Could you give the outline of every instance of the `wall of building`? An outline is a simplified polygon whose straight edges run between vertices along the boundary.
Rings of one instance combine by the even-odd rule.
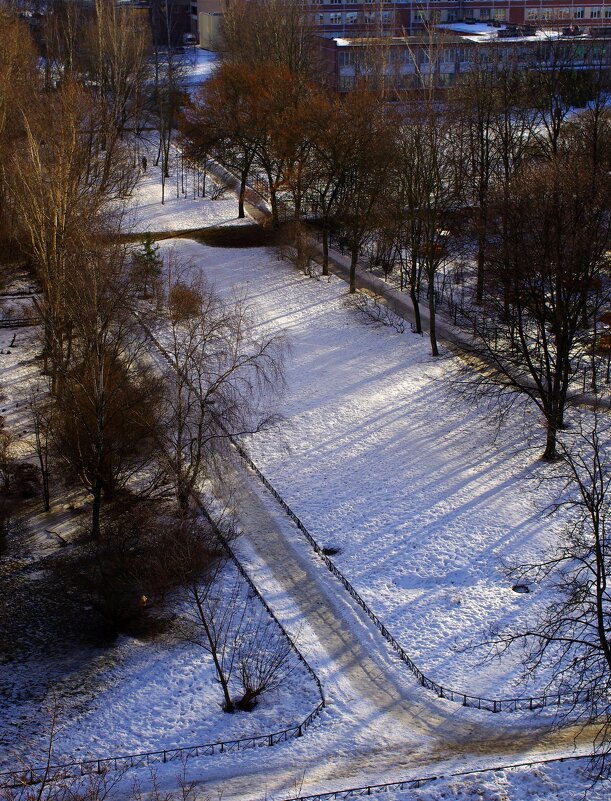
[[[423,78],[433,74],[435,85],[442,89],[453,85],[476,64],[495,70],[501,69],[504,64],[516,66],[520,69],[530,69],[543,66],[547,63],[563,63],[581,69],[598,68],[601,64],[611,68],[611,36],[570,38],[563,37],[550,41],[533,36],[514,39],[494,39],[478,44],[471,39],[454,35],[445,37],[432,52],[430,42],[423,37],[407,37],[403,39],[367,43],[363,40],[322,40],[321,44],[329,85],[341,92],[352,90],[359,80],[374,78],[378,82],[383,81],[387,89],[408,91],[417,89]],[[371,57],[377,52],[378,58]]]

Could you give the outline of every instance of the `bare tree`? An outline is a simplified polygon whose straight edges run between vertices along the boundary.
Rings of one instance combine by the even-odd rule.
[[[348,245],[350,253],[350,268],[349,291],[353,294],[356,290],[356,269],[360,250],[368,234],[375,226],[375,214],[379,205],[385,202],[393,155],[391,129],[388,115],[380,98],[365,90],[359,90],[350,97],[350,102],[342,106],[342,175],[337,196],[335,215]]]
[[[289,0],[259,0],[255,3],[244,0],[238,0],[229,4],[223,19],[223,49],[228,60],[253,67],[268,65],[287,68],[295,75],[311,78],[319,74],[320,68],[319,50],[313,28],[304,7]]]
[[[0,40],[3,44],[0,53],[0,238],[3,261],[12,255],[9,243],[16,238],[19,227],[19,217],[15,214],[11,196],[11,187],[13,179],[12,170],[10,166],[12,154],[24,135],[23,122],[21,110],[31,104],[38,84],[33,45],[27,29],[18,18],[17,13],[3,6],[0,12]]]
[[[426,278],[429,316],[429,334],[433,356],[439,356],[436,331],[436,277],[441,268],[454,256],[451,231],[453,217],[462,204],[462,196],[457,173],[453,138],[454,130],[446,116],[438,113],[433,105],[429,103],[419,109],[415,109],[402,120],[397,130],[397,143],[398,155],[395,165],[397,177],[397,207],[400,211],[398,218],[398,250],[406,276],[414,309],[417,331],[421,331],[419,300],[422,278]]]
[[[125,255],[120,248],[105,248],[99,243],[100,249],[81,254],[81,270],[70,279],[69,286],[75,300],[72,316],[74,349],[70,363],[61,372],[55,401],[56,419],[54,442],[60,456],[73,475],[92,495],[92,537],[99,538],[102,502],[114,498],[115,492],[152,462],[156,437],[160,392],[159,380],[143,358],[149,343],[131,313],[133,296]]]
[[[273,424],[276,418],[272,410],[274,398],[282,386],[283,339],[277,335],[259,335],[254,328],[252,314],[244,302],[237,298],[227,302],[202,281],[185,279],[183,268],[170,259],[168,270],[168,286],[165,325],[169,340],[165,350],[170,368],[167,378],[166,413],[162,447],[180,507],[186,511],[194,493],[203,480],[213,475],[215,459],[224,451],[229,438],[260,431]]]
[[[458,129],[462,146],[459,151],[462,162],[465,194],[468,204],[472,207],[476,244],[477,273],[475,299],[476,303],[481,303],[483,298],[489,207],[489,201],[495,164],[494,138],[492,134],[496,108],[496,86],[498,78],[498,70],[492,70],[486,59],[481,58],[473,62],[470,69],[463,78],[456,91]]]
[[[238,660],[238,653],[235,640],[240,636],[247,614],[243,583],[238,573],[235,577],[232,584],[227,588],[222,589],[219,581],[223,566],[220,562],[213,574],[203,583],[199,577],[193,578],[187,588],[188,611],[184,615],[178,630],[182,638],[201,647],[212,656],[217,680],[221,687],[223,698],[223,710],[230,713],[235,711],[236,707],[231,685]]]
[[[236,704],[238,709],[248,711],[254,709],[261,697],[269,693],[283,684],[291,671],[291,644],[257,599],[251,594],[248,599],[249,607],[247,619],[237,643],[238,661],[238,673],[241,685],[241,697]]]
[[[7,494],[11,492],[15,475],[17,462],[17,457],[15,451],[16,437],[2,425],[0,428],[0,479],[2,490]]]
[[[43,505],[44,511],[48,512],[50,508],[50,467],[54,421],[54,408],[49,395],[49,386],[39,387],[31,391],[28,404],[34,435],[34,449],[40,470]]]
[[[186,145],[187,155],[203,163],[210,155],[230,171],[237,173],[240,183],[238,203],[238,216],[243,219],[245,215],[244,203],[247,184],[257,149],[257,130],[252,127],[253,118],[252,106],[259,89],[250,68],[239,64],[222,64],[211,79],[204,84],[184,113],[181,129]]]
[[[216,676],[223,692],[223,708],[225,712],[252,711],[261,697],[281,685],[291,670],[291,645],[256,597],[252,593],[238,571],[231,579],[227,574],[227,561],[220,558],[206,575],[192,574],[186,585],[186,610],[178,627],[179,636],[203,648],[211,656],[214,664]],[[184,565],[191,563],[188,557],[182,560]]]
[[[117,147],[111,172],[106,171],[100,138],[91,136],[91,126],[95,125],[95,106],[88,93],[75,83],[67,81],[56,92],[41,96],[39,104],[22,112],[25,131],[24,140],[16,150],[11,163],[13,168],[12,199],[24,230],[23,245],[30,258],[43,287],[44,295],[38,307],[44,323],[43,353],[45,360],[45,369],[50,369],[54,382],[57,372],[69,362],[71,350],[72,307],[69,287],[71,275],[79,272],[82,252],[91,252],[92,241],[106,225],[104,214],[109,200],[124,196],[132,184],[134,174],[129,158],[120,158]]]
[[[150,35],[146,21],[131,8],[117,5],[109,0],[95,0],[95,16],[88,28],[87,41],[88,71],[98,98],[97,128],[102,139],[103,166],[102,185],[112,171],[116,153],[127,124],[136,124],[142,110],[147,82],[150,78],[151,69],[149,61]]]
[[[555,552],[535,563],[517,565],[511,574],[520,581],[551,589],[554,598],[528,627],[502,631],[495,644],[502,650],[520,642],[525,648],[525,667],[527,671],[549,671],[548,690],[573,696],[572,712],[583,724],[590,723],[598,728],[594,743],[595,765],[599,777],[608,778],[611,766],[611,588],[610,531],[607,527],[611,511],[611,457],[608,421],[603,421],[602,412],[584,412],[579,431],[574,437],[565,437],[559,445],[560,462],[557,470],[564,484],[559,500],[550,510],[552,514],[561,510],[570,518]]]
[[[490,251],[490,286],[486,288],[482,312],[473,317],[472,330],[475,336],[474,352],[494,367],[494,375],[480,376],[483,385],[514,390],[529,398],[544,416],[546,431],[545,459],[555,458],[557,434],[564,427],[564,414],[571,382],[582,367],[591,343],[596,318],[610,299],[606,273],[608,262],[607,251],[611,229],[608,211],[611,186],[608,179],[599,181],[593,190],[590,167],[573,154],[569,160],[560,154],[551,161],[522,167],[501,207],[504,213],[497,218],[494,246]]]

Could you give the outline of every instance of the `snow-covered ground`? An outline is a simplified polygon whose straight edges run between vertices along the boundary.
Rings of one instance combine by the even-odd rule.
[[[9,551],[0,558],[0,585],[7,596],[0,598],[0,615],[16,614],[28,628],[14,633],[17,640],[4,643],[0,655],[0,772],[23,764],[39,764],[44,757],[54,709],[58,716],[54,739],[54,763],[191,746],[271,733],[300,724],[321,700],[316,685],[293,653],[289,658],[290,674],[280,687],[264,697],[252,713],[225,714],[221,708],[222,700],[211,657],[199,647],[165,635],[154,641],[125,637],[105,646],[83,636],[82,641],[46,628],[50,605],[64,603],[53,584],[46,559],[72,538],[80,522],[80,512],[89,508],[82,493],[68,491],[52,480],[52,510],[42,513],[40,501],[33,500],[26,510],[22,531],[10,539]],[[15,454],[32,459],[32,424],[27,407],[31,392],[44,392],[46,386],[41,376],[40,343],[37,328],[0,329],[0,411],[13,438]],[[16,316],[16,305],[27,311],[32,299],[0,298],[0,316]],[[32,610],[14,609],[12,595],[25,601]],[[232,586],[235,568],[230,564],[226,569],[228,586]],[[25,584],[39,589],[23,594]],[[1,626],[0,640],[7,627]]]
[[[227,714],[221,710],[222,694],[214,675],[212,657],[199,646],[171,639],[154,644],[123,637],[112,652],[113,666],[99,676],[94,699],[72,719],[62,724],[55,742],[56,753],[82,760],[89,755],[113,755],[170,749],[266,734],[301,723],[320,700],[315,686],[300,663],[293,657],[292,672],[284,685],[263,698],[254,712]],[[225,569],[225,592],[229,595],[237,572],[231,562]]]
[[[155,233],[176,232],[224,225],[247,224],[249,220],[238,220],[238,205],[236,197],[229,193],[218,199],[212,199],[211,193],[215,185],[209,175],[206,184],[206,196],[202,198],[203,184],[203,175],[185,165],[183,177],[177,184],[174,169],[175,164],[180,162],[180,154],[173,148],[171,152],[172,177],[166,180],[164,203],[161,202],[161,167],[154,164],[157,153],[157,146],[152,136],[150,140],[143,140],[139,148],[140,157],[145,156],[148,162],[146,172],[142,173],[131,200],[122,225],[124,232],[132,234],[150,232]]]
[[[162,250],[173,247],[224,292],[239,291],[255,306],[264,329],[285,332],[292,348],[287,360],[287,390],[281,405],[285,420],[276,431],[253,438],[247,446],[261,468],[323,545],[340,550],[334,559],[420,666],[439,680],[462,689],[497,696],[521,691],[515,659],[480,667],[478,653],[463,649],[482,638],[490,624],[514,620],[543,602],[536,586],[527,596],[514,593],[502,569],[503,562],[527,558],[548,547],[559,524],[541,516],[554,491],[539,488],[539,442],[531,442],[520,419],[495,438],[495,429],[453,391],[459,375],[453,359],[431,360],[426,340],[367,324],[344,302],[347,287],[337,279],[318,281],[300,275],[268,249],[214,249],[190,240],[163,243]],[[350,683],[343,682],[333,655],[319,655],[330,684],[341,690],[307,736],[273,749],[261,749],[188,763],[189,776],[204,784],[205,792],[231,798],[277,798],[430,774],[429,761],[434,755],[438,775],[506,761],[501,740],[466,758],[455,741],[449,749],[429,754],[431,735],[392,733],[395,697],[388,696],[388,710],[369,723],[377,741],[353,725],[365,706]],[[126,640],[119,643],[100,690],[59,734],[67,746],[98,750],[105,741],[115,746],[170,747],[187,738],[224,738],[213,719],[203,719],[201,655],[164,651]],[[417,790],[394,794],[397,801],[480,798],[484,801],[578,801],[589,785],[579,763],[572,763],[439,780]],[[438,745],[448,733],[438,722],[441,709],[453,732],[508,726],[508,716],[491,716],[436,701],[405,676],[404,685],[421,700],[413,704],[424,730],[434,731]],[[193,228],[189,216],[157,201],[151,177],[138,230],[176,230]],[[380,664],[363,664],[363,671],[374,684],[387,675],[401,699],[398,667],[387,661],[380,643]],[[297,606],[270,583],[267,597],[299,625]],[[316,590],[342,601],[341,589],[323,569]],[[291,689],[278,700],[279,709],[298,713]],[[243,548],[253,570],[265,582],[265,564]],[[159,773],[165,787],[171,787],[177,766],[163,766]],[[378,633],[363,629],[368,653],[378,648]],[[602,801],[606,788],[598,787],[587,798]],[[314,644],[315,633],[304,626],[303,638]],[[351,652],[342,655],[354,671]],[[311,558],[304,544],[301,559]]]
[[[390,801],[492,801],[584,801],[605,801],[608,797],[609,787],[607,782],[592,788],[590,778],[584,769],[583,764],[572,761],[537,766],[533,768],[519,768],[485,772],[476,775],[442,778],[426,784],[418,789],[384,793],[384,798]]]
[[[254,437],[247,445],[256,463],[322,545],[340,550],[333,559],[422,669],[445,686],[492,698],[541,693],[542,683],[523,688],[519,661],[511,657],[481,665],[483,651],[469,648],[487,638],[488,628],[531,613],[544,599],[534,586],[529,594],[516,594],[503,568],[514,561],[534,558],[549,546],[562,523],[543,516],[543,510],[553,499],[553,485],[544,491],[537,486],[544,467],[537,459],[541,445],[519,418],[500,433],[455,392],[460,378],[454,359],[432,360],[426,339],[367,324],[345,303],[346,285],[337,278],[319,282],[298,274],[269,250],[217,250],[183,240],[171,246],[194,262],[222,291],[243,293],[256,309],[263,328],[286,332],[291,350],[286,367],[287,391],[280,408],[285,420],[277,431]]]
[[[194,91],[213,74],[214,70],[218,63],[218,54],[195,46],[187,46],[184,53],[185,73],[182,83],[187,86],[190,92]]]

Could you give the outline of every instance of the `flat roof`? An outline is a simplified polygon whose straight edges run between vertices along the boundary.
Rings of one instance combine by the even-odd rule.
[[[499,30],[507,30],[506,26],[495,27],[482,23],[478,25],[470,25],[462,23],[455,23],[436,26],[451,35],[444,40],[450,43],[458,43],[462,41],[477,43],[492,42],[507,43],[556,41],[560,39],[568,42],[585,40],[591,41],[593,37],[587,33],[570,36],[564,36],[560,30],[554,29],[537,29],[531,33],[511,35],[498,36]],[[407,44],[429,43],[432,39],[424,33],[415,35],[380,37],[333,37],[332,41],[339,47],[363,47],[381,44],[396,46]],[[606,35],[600,38],[610,38]]]

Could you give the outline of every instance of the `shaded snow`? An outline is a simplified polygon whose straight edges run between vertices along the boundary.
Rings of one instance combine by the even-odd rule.
[[[322,545],[339,549],[335,561],[425,673],[453,688],[494,698],[541,692],[543,684],[527,689],[520,685],[520,666],[515,658],[480,666],[483,652],[464,650],[488,637],[488,627],[536,610],[543,593],[515,594],[502,565],[535,556],[549,545],[561,522],[548,520],[541,512],[554,496],[537,489],[542,469],[524,423],[519,417],[495,440],[496,430],[451,389],[461,379],[453,359],[432,360],[426,339],[365,324],[344,302],[347,287],[340,280],[318,281],[299,275],[267,249],[248,251],[214,250],[195,243],[180,242],[179,252],[190,256],[223,291],[243,293],[255,307],[265,329],[286,332],[292,349],[287,362],[287,392],[280,409],[285,419],[277,431],[255,436],[247,445],[257,464]]]

